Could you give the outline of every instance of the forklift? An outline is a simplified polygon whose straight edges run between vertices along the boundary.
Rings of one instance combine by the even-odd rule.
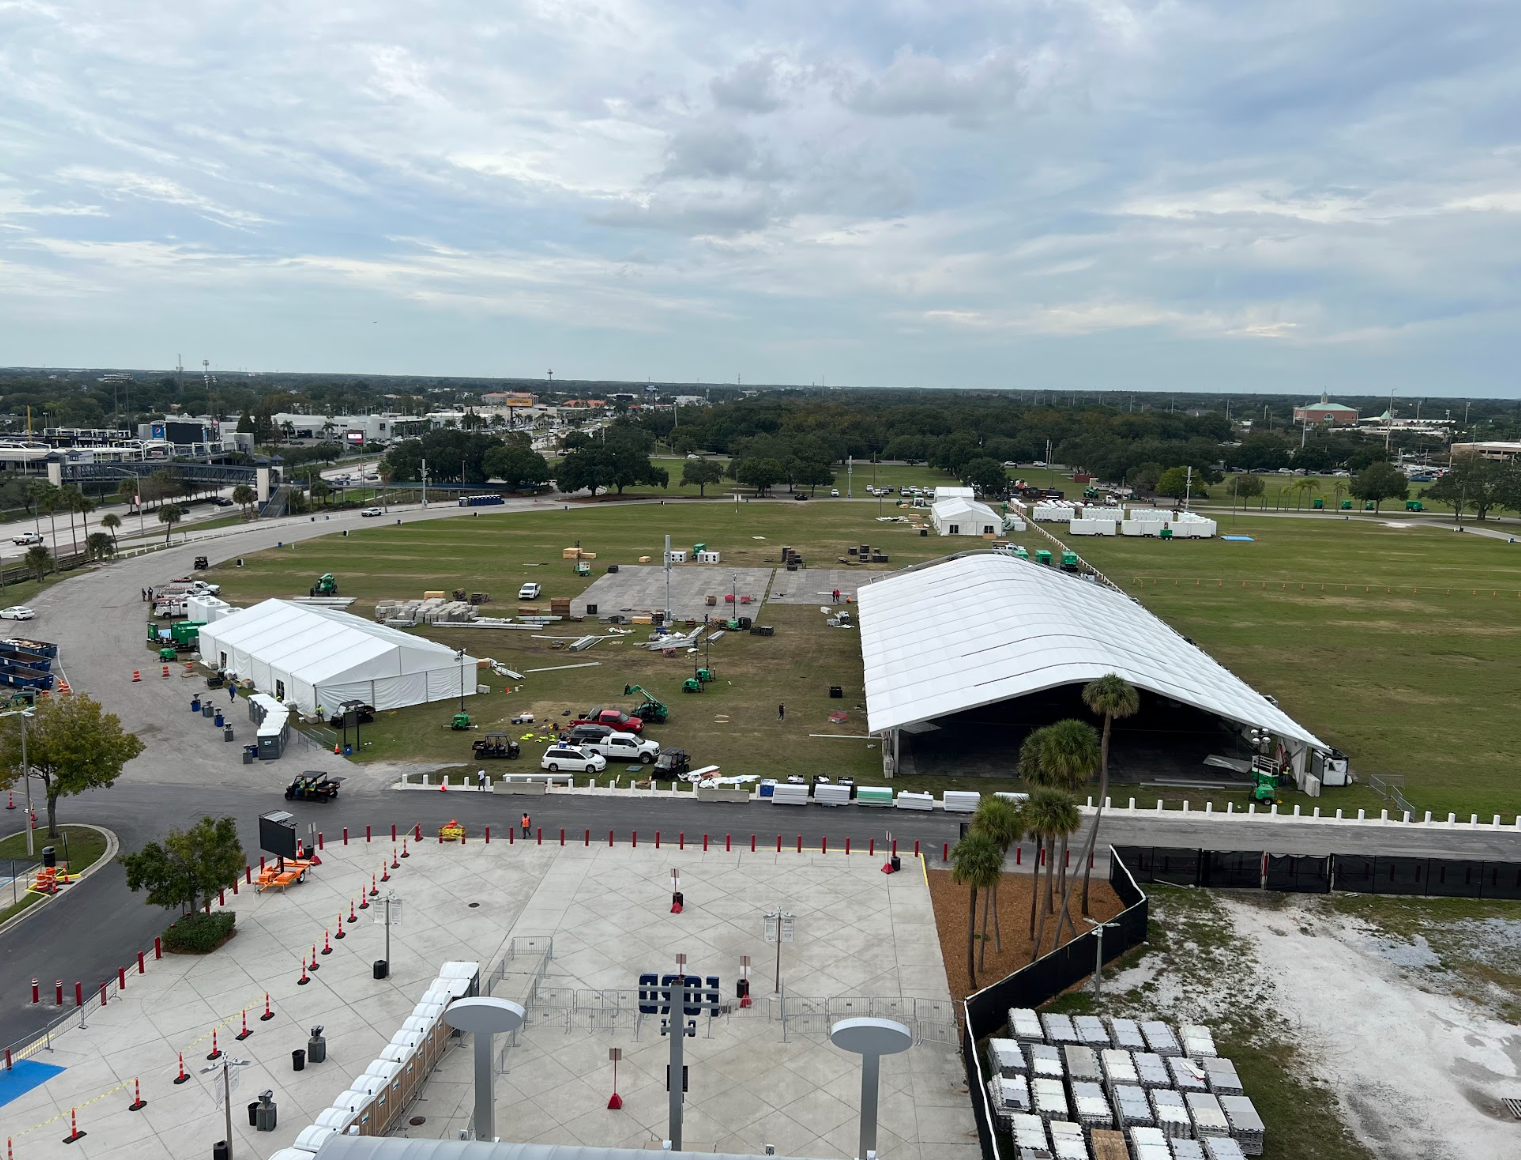
[[[643,698],[642,702],[630,714],[647,723],[665,723],[668,717],[668,706],[652,697],[640,685],[625,685],[624,696],[630,696],[636,693]]]
[[[313,597],[322,596],[338,596],[338,586],[335,576],[330,573],[326,573],[319,577],[316,583],[310,588],[309,595]]]

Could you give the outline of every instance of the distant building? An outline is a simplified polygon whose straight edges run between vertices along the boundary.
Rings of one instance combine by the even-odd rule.
[[[1521,442],[1488,441],[1484,442],[1454,443],[1450,450],[1454,459],[1463,456],[1475,456],[1485,459],[1505,461],[1513,461],[1521,456]]]
[[[1355,408],[1329,402],[1324,392],[1320,402],[1294,408],[1293,419],[1296,424],[1313,423],[1335,426],[1354,426],[1358,423],[1359,413]]]

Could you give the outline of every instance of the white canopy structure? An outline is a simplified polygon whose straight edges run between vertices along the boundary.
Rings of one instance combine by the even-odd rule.
[[[257,688],[283,702],[296,702],[304,713],[314,713],[319,705],[330,711],[343,701],[357,699],[383,710],[475,694],[477,660],[430,640],[370,622],[340,610],[271,599],[202,627],[198,643],[204,663],[254,682]]]
[[[1271,702],[1132,599],[1108,587],[1009,555],[975,553],[887,578],[859,589],[858,598],[869,731],[894,735],[888,754],[896,753],[896,730],[967,710],[1116,673],[1138,687],[1241,724],[1265,729],[1285,740],[1299,773],[1307,750],[1330,748]]]
[[[931,521],[938,535],[955,535],[972,536],[995,535],[1003,530],[1003,518],[990,507],[969,497],[957,496],[938,500],[931,506]]]

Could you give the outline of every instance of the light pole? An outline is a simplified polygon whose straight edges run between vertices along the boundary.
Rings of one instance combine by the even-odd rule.
[[[1100,922],[1094,919],[1085,917],[1085,921],[1094,927],[1096,938],[1096,955],[1095,968],[1093,974],[1093,994],[1095,998],[1099,997],[1101,992],[1101,979],[1103,964],[1103,933],[1105,929],[1118,926],[1115,922]]]
[[[230,1058],[224,1054],[219,1062],[209,1067],[200,1069],[200,1073],[204,1075],[221,1069],[222,1075],[222,1087],[217,1101],[224,1106],[226,1121],[226,1159],[232,1160],[233,1154],[232,1108],[231,1095],[236,1085],[232,1068],[247,1066],[250,1061]]]
[[[473,1127],[476,1140],[489,1143],[495,1139],[494,1116],[494,1085],[491,1044],[493,1034],[515,1032],[526,1021],[526,1010],[516,1002],[481,996],[456,999],[444,1012],[444,1019],[451,1027],[471,1033],[473,1040],[475,1083],[475,1099]]]
[[[20,716],[22,775],[24,780],[27,818],[26,831],[28,857],[34,855],[34,831],[33,810],[30,789],[30,769],[27,754],[27,738],[26,721],[36,713],[34,708],[1,712],[0,717]]]
[[[895,1021],[873,1018],[853,1018],[839,1021],[830,1029],[830,1040],[836,1047],[862,1056],[861,1098],[857,1160],[875,1160],[876,1155],[880,1062],[881,1056],[903,1052],[912,1045],[913,1035],[907,1027]]]
[[[1387,415],[1386,432],[1386,453],[1390,448],[1390,444],[1394,419],[1393,410],[1395,390],[1391,387],[1389,407]]]
[[[460,712],[465,713],[465,666],[464,662],[466,654],[466,650],[462,647],[456,654],[456,658],[460,663]]]

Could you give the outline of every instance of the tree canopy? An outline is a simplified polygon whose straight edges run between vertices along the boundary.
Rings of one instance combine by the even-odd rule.
[[[1409,485],[1407,477],[1389,462],[1374,462],[1356,474],[1352,479],[1351,494],[1358,498],[1375,502],[1375,511],[1380,509],[1382,502],[1389,499],[1405,500],[1409,493]]]
[[[197,823],[185,830],[171,828],[163,842],[150,842],[140,851],[120,855],[118,859],[125,868],[128,888],[133,891],[146,890],[148,904],[190,912],[207,905],[218,892],[232,887],[244,870],[246,857],[239,838],[235,819],[229,816],[216,819],[204,815]]]
[[[79,693],[40,701],[27,725],[27,757],[33,776],[42,783],[46,799],[49,837],[57,837],[56,805],[58,798],[113,786],[126,763],[142,753],[144,746],[136,735],[122,730],[118,715],[103,712],[100,703],[85,695]],[[21,716],[0,718],[0,788],[12,787],[21,778]]]
[[[699,487],[700,496],[705,496],[705,486],[719,483],[723,476],[722,465],[716,461],[704,459],[688,460],[684,463],[681,482],[685,485],[695,485]]]

